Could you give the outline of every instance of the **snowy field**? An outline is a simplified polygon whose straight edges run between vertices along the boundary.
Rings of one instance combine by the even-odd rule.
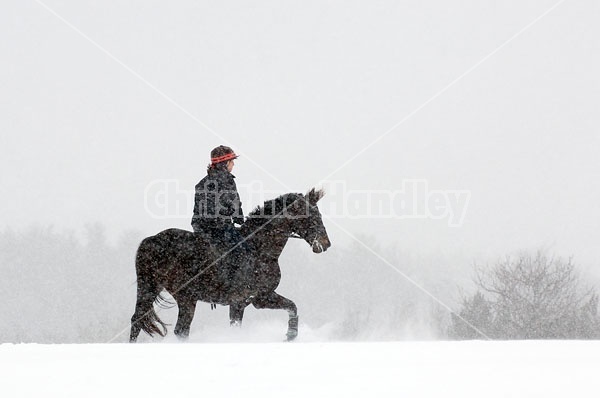
[[[298,342],[294,343],[173,343],[168,339],[162,343],[129,345],[125,344],[57,345],[11,344],[0,345],[1,392],[4,397],[182,397],[385,397],[416,396],[439,397],[597,397],[600,390],[600,342],[558,341],[494,342],[477,341],[463,342],[399,342],[365,343]]]

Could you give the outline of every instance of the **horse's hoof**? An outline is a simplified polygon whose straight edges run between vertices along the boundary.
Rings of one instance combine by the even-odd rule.
[[[241,328],[242,326],[242,322],[239,320],[234,320],[230,321],[230,326],[233,328]]]
[[[295,330],[289,329],[286,335],[286,341],[290,342],[295,340],[298,334],[298,330]]]

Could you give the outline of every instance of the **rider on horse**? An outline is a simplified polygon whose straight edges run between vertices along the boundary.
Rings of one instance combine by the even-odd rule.
[[[242,225],[244,221],[244,216],[241,205],[240,197],[233,176],[231,172],[234,166],[234,160],[239,156],[229,147],[221,145],[211,150],[211,162],[208,166],[206,175],[195,187],[195,201],[194,212],[191,223],[194,232],[200,234],[216,245],[219,255],[223,256],[229,270],[229,280],[236,271],[247,256],[248,250],[247,244],[234,224]]]

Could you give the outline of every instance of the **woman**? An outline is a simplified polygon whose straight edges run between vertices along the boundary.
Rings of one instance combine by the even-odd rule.
[[[221,241],[226,236],[230,243],[241,241],[241,236],[233,224],[244,224],[244,217],[240,199],[235,181],[235,177],[231,172],[235,164],[234,160],[238,157],[230,147],[224,146],[218,146],[211,151],[211,162],[207,169],[207,174],[195,187],[195,200],[194,213],[191,222],[194,232],[208,235]]]
[[[194,212],[191,223],[194,232],[202,235],[215,245],[219,253],[223,258],[225,266],[220,268],[227,271],[227,279],[232,280],[234,274],[248,257],[248,247],[234,223],[241,225],[245,222],[239,194],[232,173],[235,159],[238,157],[230,147],[224,146],[218,146],[211,151],[211,162],[208,166],[206,175],[195,187],[195,201]]]

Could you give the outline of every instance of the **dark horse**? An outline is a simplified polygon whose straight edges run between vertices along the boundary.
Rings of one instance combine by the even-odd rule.
[[[298,334],[298,319],[296,305],[290,300],[276,293],[281,277],[278,259],[289,237],[301,237],[310,245],[314,253],[321,253],[331,246],[317,204],[324,191],[312,189],[306,196],[298,193],[285,194],[257,208],[250,214],[241,231],[250,248],[249,258],[230,276],[229,271],[222,266],[219,253],[215,251],[214,246],[199,234],[179,229],[169,229],[143,240],[138,249],[136,259],[137,285],[137,302],[131,325],[130,342],[135,342],[141,330],[152,336],[155,332],[163,337],[166,333],[166,324],[161,321],[154,309],[154,303],[161,304],[161,293],[164,288],[176,301],[178,308],[178,318],[174,332],[178,337],[185,338],[189,335],[197,301],[230,306],[230,323],[240,326],[245,308],[251,304],[258,309],[283,309],[289,312],[287,339],[292,341]]]

